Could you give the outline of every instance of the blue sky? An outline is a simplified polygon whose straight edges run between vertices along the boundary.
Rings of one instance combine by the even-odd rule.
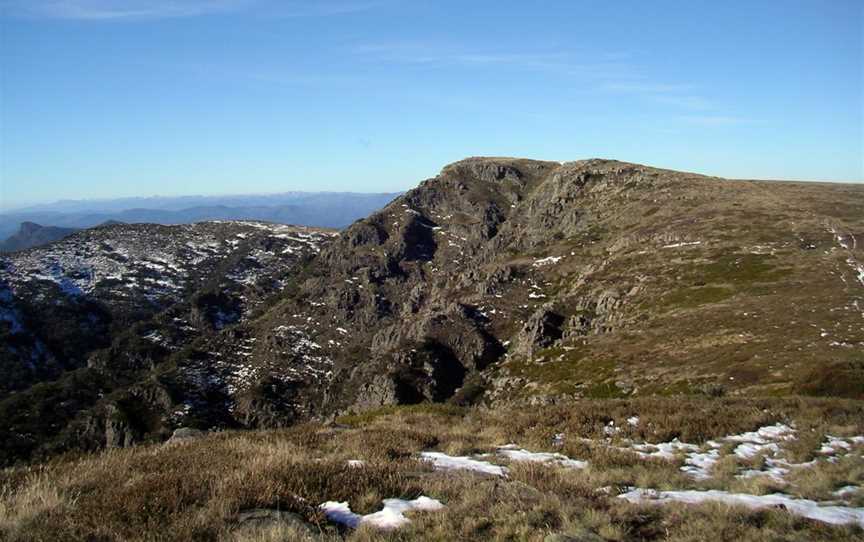
[[[6,207],[54,199],[147,195],[259,193],[299,190],[391,191],[409,188],[447,163],[471,155],[510,155],[559,160],[604,157],[732,177],[861,181],[864,176],[864,100],[862,96],[864,1],[846,1],[470,1],[323,0],[316,2],[256,0],[0,0],[0,86],[0,205]]]

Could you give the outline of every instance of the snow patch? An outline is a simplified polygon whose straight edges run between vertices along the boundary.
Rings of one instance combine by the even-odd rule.
[[[694,452],[699,450],[699,446],[682,442],[677,439],[666,443],[652,444],[646,443],[633,445],[633,450],[639,455],[643,457],[656,457],[664,459],[675,459],[680,451]]]
[[[504,476],[507,472],[507,468],[484,461],[478,460],[465,456],[452,456],[439,452],[421,452],[420,456],[423,460],[431,462],[436,469],[443,470],[468,470],[498,476]]]
[[[695,241],[693,242],[682,242],[666,245],[665,244],[662,248],[666,249],[667,248],[675,248],[687,246],[692,246],[699,245],[703,242],[699,241]]]
[[[414,500],[386,499],[382,502],[384,506],[382,510],[371,514],[361,515],[352,512],[347,502],[329,501],[319,505],[329,520],[353,528],[366,524],[385,530],[394,529],[410,523],[409,519],[404,516],[405,512],[413,510],[428,511],[442,510],[444,506],[440,501],[425,496],[421,496]]]
[[[542,259],[535,260],[532,265],[534,268],[558,263],[559,261],[563,259],[563,256],[556,257],[554,256],[550,256]]]
[[[661,491],[636,488],[617,497],[632,503],[662,504],[672,502],[679,502],[689,504],[698,504],[706,502],[717,502],[754,509],[782,507],[790,513],[830,524],[855,524],[864,527],[864,508],[858,508],[829,505],[806,499],[798,499],[781,494],[761,495],[761,496],[714,490],[701,491],[697,490]]]
[[[582,469],[587,468],[588,462],[579,460],[575,460],[559,453],[531,452],[520,448],[514,444],[510,444],[498,448],[497,453],[513,461],[521,461],[547,463],[553,463],[567,468],[578,469]]]
[[[840,488],[831,493],[835,496],[841,498],[851,496],[861,491],[861,487],[851,485],[847,485]]]

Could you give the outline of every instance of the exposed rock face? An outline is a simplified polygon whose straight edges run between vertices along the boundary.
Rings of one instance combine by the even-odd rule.
[[[712,262],[724,254],[747,254],[757,242],[743,235],[731,242],[717,237],[724,224],[737,229],[740,209],[765,209],[786,205],[763,193],[758,183],[738,183],[611,161],[589,160],[562,164],[511,159],[473,158],[446,166],[438,177],[428,180],[367,219],[357,222],[321,253],[327,268],[306,278],[299,297],[323,303],[307,307],[290,301],[269,317],[293,322],[326,350],[334,363],[327,393],[317,397],[319,410],[343,412],[389,403],[452,399],[468,379],[515,381],[517,389],[540,389],[554,383],[511,379],[512,366],[534,358],[578,366],[577,359],[592,349],[589,360],[603,355],[602,367],[608,366],[610,337],[641,331],[641,322],[664,315],[678,331],[702,295],[722,296],[761,281],[763,277],[733,277],[733,285],[716,276],[713,288],[692,274],[711,272]],[[586,379],[599,381],[597,389],[626,395],[644,388],[633,377],[586,369]],[[654,308],[656,298],[678,291],[668,299],[672,310]],[[765,263],[766,268],[798,265],[798,261]],[[782,231],[776,230],[778,246],[788,241]],[[858,188],[854,200],[863,209],[862,191]],[[684,312],[674,310],[675,303],[685,303]]]
[[[29,374],[24,355],[46,347],[38,366],[59,365],[53,374],[86,366],[76,382],[89,382],[90,403],[56,383],[58,393],[76,404],[68,429],[52,434],[63,444],[93,433],[117,445],[168,437],[176,427],[274,427],[387,405],[427,401],[552,403],[563,397],[616,397],[636,394],[697,392],[719,382],[740,391],[772,393],[795,390],[802,370],[839,363],[863,345],[864,282],[858,282],[864,247],[854,232],[864,231],[864,187],[730,181],[606,160],[561,163],[502,158],[472,158],[446,166],[441,173],[334,236],[309,230],[273,231],[261,226],[229,226],[182,240],[166,229],[160,242],[182,254],[190,241],[201,260],[164,264],[159,275],[138,268],[159,263],[145,251],[119,251],[118,239],[71,238],[56,246],[100,248],[102,256],[135,280],[131,287],[95,280],[87,265],[68,265],[54,252],[24,252],[0,271],[0,330],[24,345],[13,353],[18,373]],[[57,351],[58,339],[29,320],[45,300],[63,293],[62,316],[79,327],[71,335],[89,334],[86,349]],[[130,423],[106,426],[108,404],[119,408]],[[20,419],[1,429],[13,440],[23,433]],[[30,389],[6,401],[20,406],[30,398]],[[160,295],[158,277],[170,277],[174,285]],[[27,281],[25,269],[44,274],[45,279]],[[8,453],[25,457],[31,441]],[[142,293],[129,301],[118,294],[125,290]],[[214,254],[204,250],[215,236]],[[49,272],[59,260],[62,273]]]
[[[528,358],[532,357],[535,350],[551,346],[563,337],[562,329],[565,317],[545,307],[531,315],[517,338],[517,352],[524,354]]]

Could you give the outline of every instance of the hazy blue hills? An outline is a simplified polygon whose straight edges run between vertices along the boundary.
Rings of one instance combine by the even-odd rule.
[[[31,222],[22,222],[17,232],[0,242],[0,252],[10,252],[42,245],[61,239],[77,231],[77,228],[64,228],[53,226],[44,226]]]
[[[382,207],[400,194],[394,193],[287,192],[278,194],[259,195],[207,196],[124,198],[105,200],[65,200],[17,209],[0,214],[0,240],[18,234],[22,223],[33,223],[46,227],[78,229],[91,227],[110,221],[130,223],[182,224],[208,220],[253,220],[321,227],[342,228]],[[31,244],[21,236],[1,246],[6,250],[19,250],[54,240],[61,237],[43,239],[38,235]]]

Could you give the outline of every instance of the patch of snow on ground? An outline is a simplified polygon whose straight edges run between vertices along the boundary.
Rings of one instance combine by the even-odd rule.
[[[863,489],[860,487],[851,485],[847,485],[836,490],[831,494],[837,497],[847,497],[855,494],[861,491]]]
[[[682,242],[666,245],[665,245],[661,248],[676,248],[680,247],[689,246],[700,245],[702,241],[696,241],[692,242]]]
[[[329,501],[319,505],[329,520],[353,528],[357,527],[362,524],[368,524],[381,529],[393,529],[403,526],[411,521],[403,514],[411,510],[434,511],[443,509],[444,505],[440,501],[425,496],[421,496],[414,500],[388,499],[383,500],[384,507],[381,511],[365,515],[360,515],[352,512],[348,503]]]
[[[733,453],[740,458],[745,459],[753,458],[762,453],[769,452],[775,452],[779,451],[779,446],[775,443],[760,444],[748,443],[745,442],[736,447]]]
[[[662,504],[670,502],[680,502],[690,504],[698,504],[706,502],[720,502],[736,506],[742,506],[753,509],[782,507],[790,513],[830,524],[855,524],[864,527],[864,508],[858,508],[820,504],[815,501],[794,498],[781,494],[761,495],[761,496],[714,490],[703,491],[693,490],[671,491],[659,491],[636,488],[617,497],[632,503],[641,503]]]
[[[850,451],[854,445],[859,445],[864,444],[864,436],[844,437],[839,437],[828,435],[826,435],[826,441],[819,450],[818,453],[828,455],[833,455]]]
[[[499,466],[485,461],[477,460],[464,456],[452,456],[439,452],[421,452],[420,456],[423,460],[431,462],[436,469],[443,470],[468,470],[498,476],[504,476],[508,470],[505,467]]]
[[[720,458],[720,453],[718,449],[713,449],[706,452],[693,452],[688,454],[684,464],[680,470],[697,480],[705,480],[711,477],[711,471],[714,465]]]
[[[513,461],[524,461],[531,462],[552,463],[560,465],[564,467],[576,469],[585,469],[588,465],[587,461],[575,460],[570,458],[559,453],[531,452],[520,448],[514,444],[498,447],[498,453]]]
[[[857,279],[864,287],[864,265],[859,264],[855,262],[850,259],[850,264],[857,273]]]
[[[633,445],[633,450],[639,455],[643,457],[657,457],[665,459],[674,459],[680,451],[691,452],[695,452],[699,450],[699,446],[692,444],[680,442],[677,438],[669,442],[656,444],[645,443]]]
[[[766,455],[765,468],[761,470],[747,470],[739,476],[744,477],[767,475],[781,482],[783,475],[788,473],[790,468],[810,466],[812,464],[791,464],[775,457],[781,451],[780,442],[795,438],[795,429],[783,424],[768,425],[755,431],[723,437],[706,443],[707,450],[697,445],[681,442],[677,439],[670,442],[655,444],[646,443],[634,444],[619,449],[633,451],[643,457],[654,457],[670,460],[677,459],[683,452],[684,462],[681,471],[698,480],[705,480],[711,478],[711,470],[721,457],[720,450],[725,442],[740,443],[732,453],[742,459],[748,459],[762,454]]]
[[[770,426],[765,426],[754,432],[748,432],[737,435],[728,436],[723,439],[735,442],[747,442],[759,444],[765,444],[779,440],[788,440],[794,438],[795,430],[784,424],[777,424]]]
[[[535,260],[532,265],[534,267],[540,267],[544,266],[558,263],[559,261],[563,259],[563,256],[551,256],[541,259]]]

